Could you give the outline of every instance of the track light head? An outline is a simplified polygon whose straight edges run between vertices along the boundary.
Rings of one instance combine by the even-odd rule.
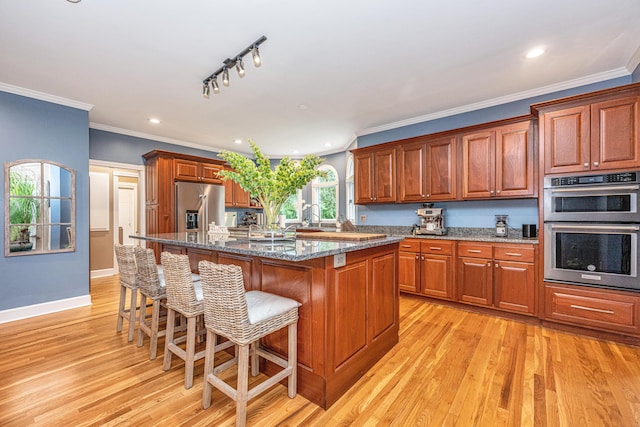
[[[203,82],[203,97],[208,99],[209,97],[210,91],[209,84],[209,80],[207,80]]]
[[[261,66],[261,58],[259,53],[258,44],[254,44],[252,48],[252,54],[254,65],[256,68]]]
[[[223,70],[222,79],[222,81],[223,85],[227,87],[230,86],[229,76],[228,67],[225,66]]]
[[[243,57],[239,56],[236,59],[236,69],[239,77],[242,78],[245,76],[245,70],[242,58]]]
[[[211,81],[211,83],[213,91],[214,94],[218,94],[220,91],[219,85],[218,85],[217,81],[217,77],[214,77]]]

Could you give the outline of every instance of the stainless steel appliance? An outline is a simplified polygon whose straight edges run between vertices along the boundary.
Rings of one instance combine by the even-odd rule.
[[[214,222],[218,225],[222,225],[225,223],[224,186],[191,182],[175,182],[175,216],[176,232],[207,232],[208,223]]]
[[[544,221],[570,221],[617,222],[640,223],[640,212],[638,195],[640,186],[640,171],[593,175],[554,177],[545,177],[544,182]]]
[[[443,208],[426,207],[417,210],[416,213],[420,218],[420,226],[415,230],[415,234],[442,235],[446,234],[446,229],[444,226]]]
[[[547,222],[544,226],[544,270],[545,280],[594,285],[605,287],[640,290],[640,281],[638,277],[638,265],[639,261],[638,240],[639,224]]]

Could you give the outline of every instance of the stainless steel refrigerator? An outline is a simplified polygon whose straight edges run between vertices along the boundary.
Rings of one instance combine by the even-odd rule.
[[[214,221],[216,225],[224,225],[225,217],[225,199],[224,186],[191,182],[175,182],[175,204],[176,232],[208,232],[208,224]]]

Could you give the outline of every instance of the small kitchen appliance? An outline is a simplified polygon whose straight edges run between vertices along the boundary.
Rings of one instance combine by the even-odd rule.
[[[415,234],[446,235],[446,230],[444,226],[443,208],[434,208],[429,205],[431,204],[425,204],[425,207],[417,210],[416,213],[420,218],[420,226],[415,230]]]
[[[495,215],[496,224],[495,227],[495,236],[498,237],[507,237],[508,235],[508,228],[507,221],[508,215]]]

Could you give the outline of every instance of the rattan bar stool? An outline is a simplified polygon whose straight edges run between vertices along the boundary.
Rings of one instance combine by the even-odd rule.
[[[193,384],[194,362],[204,357],[205,351],[195,352],[196,336],[203,336],[206,332],[204,328],[197,328],[198,324],[202,324],[202,317],[204,313],[202,288],[199,280],[194,281],[194,276],[191,272],[188,256],[163,252],[161,256],[161,261],[164,271],[167,299],[167,316],[163,370],[169,370],[171,366],[172,353],[181,358],[185,363],[185,388],[190,389]],[[183,316],[187,319],[187,332],[185,336],[175,337],[175,327],[176,313]],[[231,341],[215,346],[215,351],[232,347]],[[184,350],[180,345],[185,342]]]
[[[247,401],[288,377],[288,395],[291,399],[297,395],[297,327],[299,303],[292,299],[260,291],[250,291],[245,293],[242,271],[239,266],[214,264],[208,261],[200,261],[199,268],[204,298],[204,308],[205,324],[207,330],[203,396],[203,408],[208,408],[211,404],[212,385],[236,402],[236,426],[242,426],[246,424]],[[260,346],[260,338],[285,327],[288,327],[288,359],[286,360]],[[248,368],[250,355],[252,376],[258,375],[258,355],[284,368],[254,388],[248,389]],[[216,335],[223,336],[237,346],[236,357],[216,367],[214,365],[214,348],[211,344],[215,342]],[[238,363],[237,386],[233,388],[220,378],[217,374]]]
[[[139,347],[143,346],[144,333],[150,338],[150,360],[155,360],[157,353],[157,346],[158,338],[166,335],[166,329],[160,329],[161,313],[162,306],[166,306],[166,290],[163,270],[158,268],[153,250],[136,246],[134,250],[136,259],[139,290],[141,297],[140,307],[141,311],[139,322],[137,345]],[[152,310],[151,317],[148,319],[146,308],[148,298],[152,303]]]
[[[134,250],[134,246],[128,245],[115,244],[114,247],[119,270],[120,292],[117,325],[117,331],[122,332],[123,320],[127,319],[129,323],[128,332],[128,342],[133,341],[136,322],[137,320],[137,302],[138,284],[136,274],[137,270]],[[130,293],[130,302],[128,308],[126,305],[126,299],[127,289]]]

